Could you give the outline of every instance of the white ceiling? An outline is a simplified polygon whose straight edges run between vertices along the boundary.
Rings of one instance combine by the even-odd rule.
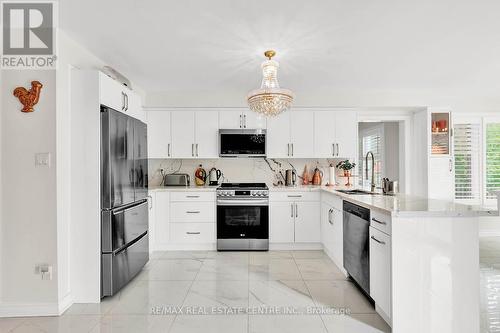
[[[113,67],[122,72],[147,92],[174,91],[241,91],[242,97],[248,91],[260,85],[260,66],[264,49],[273,48],[278,52],[276,58],[281,64],[279,75],[281,86],[296,91],[348,89],[385,90],[412,90],[460,86],[462,90],[473,89],[500,90],[500,2],[495,0],[476,1],[462,0],[458,1],[354,0],[279,0],[275,1],[241,0],[184,0],[180,1],[140,0],[65,0],[60,2],[61,27],[72,37]]]

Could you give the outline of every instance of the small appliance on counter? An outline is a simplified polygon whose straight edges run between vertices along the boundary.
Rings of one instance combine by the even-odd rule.
[[[208,177],[210,186],[215,186],[219,185],[219,180],[222,176],[222,174],[221,170],[217,169],[214,167],[209,171],[209,175]]]
[[[204,170],[202,166],[201,163],[197,169],[196,169],[194,174],[195,178],[195,185],[198,186],[204,186],[206,183],[207,175],[205,169]]]
[[[296,184],[296,173],[295,171],[291,169],[287,169],[285,172],[285,185],[288,186],[295,186]]]
[[[382,190],[384,194],[393,195],[399,193],[399,183],[397,180],[391,181],[387,178],[383,178],[382,181]]]
[[[321,185],[322,183],[323,172],[318,168],[316,167],[314,171],[314,173],[312,179],[312,184],[315,185]]]
[[[168,174],[164,176],[164,186],[190,186],[190,177],[188,174],[182,173],[175,173],[171,174]]]

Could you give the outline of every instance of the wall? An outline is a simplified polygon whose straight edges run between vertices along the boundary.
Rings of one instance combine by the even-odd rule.
[[[160,184],[161,180],[161,175],[159,170],[163,168],[166,174],[176,172],[189,174],[191,177],[191,182],[194,183],[194,172],[200,163],[207,172],[213,167],[220,169],[224,174],[224,182],[264,182],[270,185],[277,182],[275,175],[263,158],[223,158],[212,160],[186,160],[173,160],[149,159],[149,178],[150,186],[156,186]],[[275,160],[282,164],[283,175],[285,170],[293,167],[287,162],[290,162],[296,170],[298,176],[302,176],[306,164],[311,176],[316,166],[324,173],[323,184],[329,183],[328,168],[331,162],[334,166],[338,161],[338,159],[320,159],[316,160],[310,159],[292,159],[288,160]],[[278,165],[274,163],[272,159],[267,159],[275,170],[279,169]],[[343,182],[340,178],[338,181]]]
[[[55,235],[57,231],[56,162],[56,76],[55,71],[9,71],[3,70],[1,74],[2,78],[1,123],[1,152],[2,164],[1,176],[2,208],[1,212],[2,232],[1,247],[2,259],[1,276],[2,304],[0,308],[0,315],[4,313],[5,307],[31,306],[33,311],[57,311],[57,247]],[[31,80],[39,80],[43,85],[40,100],[33,113],[20,113],[21,104],[11,93],[16,86],[30,87]],[[53,280],[42,280],[40,275],[35,275],[35,265],[44,263],[54,265]],[[51,154],[51,167],[35,167],[34,158],[36,152],[47,152]]]

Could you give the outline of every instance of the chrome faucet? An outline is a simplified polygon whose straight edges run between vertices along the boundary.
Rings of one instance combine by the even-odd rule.
[[[365,166],[366,178],[364,179],[368,180],[368,156],[371,155],[372,162],[371,169],[371,192],[374,192],[375,190],[375,180],[374,171],[375,161],[373,153],[370,151],[368,151],[365,158]]]

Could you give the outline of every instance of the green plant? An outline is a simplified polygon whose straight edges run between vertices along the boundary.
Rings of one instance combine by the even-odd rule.
[[[356,164],[357,163],[352,163],[348,160],[342,160],[344,161],[340,161],[336,166],[337,169],[341,169],[347,171],[351,170],[351,169],[355,168]]]

